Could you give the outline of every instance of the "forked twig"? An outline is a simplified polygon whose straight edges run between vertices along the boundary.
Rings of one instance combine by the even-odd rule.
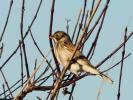
[[[116,66],[122,62],[122,60],[121,60],[115,64],[111,67],[103,71],[100,72],[102,73],[106,72],[112,69]],[[128,55],[123,58],[123,60],[124,60],[130,56],[131,54],[130,52]]]
[[[21,80],[22,79],[19,80],[16,82],[11,86],[10,85],[10,90],[16,86]],[[8,88],[6,91],[5,89],[5,93],[8,92]],[[0,94],[1,97],[4,93],[4,92]],[[7,95],[5,96],[7,97],[9,95],[11,95],[9,94]],[[25,77],[24,75],[23,78]],[[21,86],[21,85],[20,84],[20,86]],[[12,92],[13,94],[13,91]]]
[[[34,44],[43,58],[47,61],[46,62],[51,69],[52,71],[52,73],[55,73],[53,68],[49,62],[47,58],[42,52],[34,38],[31,30],[30,29],[30,34],[32,38]],[[53,74],[53,77],[54,79],[54,75],[57,75],[55,74]]]
[[[12,98],[13,98],[13,95],[10,89],[10,87],[8,83],[4,74],[2,70],[0,70],[1,73],[6,85],[9,92]]]
[[[117,96],[117,100],[120,100],[120,95],[121,85],[121,80],[122,82],[121,78],[122,80],[123,70],[124,58],[125,54],[125,50],[127,37],[127,26],[125,29],[124,42],[124,44],[122,54],[122,59],[120,71],[119,81],[118,92]]]
[[[98,68],[100,66],[106,61],[110,58],[122,47],[123,47],[124,43],[128,41],[131,37],[133,34],[133,33],[132,31],[123,43],[122,43],[114,50],[106,57],[98,64],[97,63],[96,68]]]
[[[74,89],[76,85],[76,83],[74,83],[73,82],[72,87],[69,98],[68,100],[71,100],[73,92],[74,92]]]
[[[33,18],[30,24],[28,29],[25,34],[23,39],[25,39],[27,36],[32,26],[36,19],[41,6],[42,2],[42,0],[40,0],[37,10],[34,17]],[[15,55],[18,50],[20,45],[19,44],[16,48],[6,60],[0,67],[0,71],[7,63],[14,55],[14,53]],[[22,43],[22,42],[21,41],[21,43]]]

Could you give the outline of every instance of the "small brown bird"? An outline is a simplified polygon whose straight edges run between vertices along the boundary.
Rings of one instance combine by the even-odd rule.
[[[48,37],[53,40],[55,44],[54,45],[54,52],[57,59],[59,63],[60,64],[64,66],[67,66],[68,62],[69,63],[75,49],[75,47],[72,43],[70,38],[68,34],[62,31],[57,31],[51,36]],[[70,71],[76,75],[78,76],[80,72],[86,72],[97,75],[98,76],[102,77],[102,79],[110,83],[113,83],[113,81],[107,76],[103,74],[93,66],[83,54],[78,50],[77,50],[71,62],[72,62],[70,66]]]

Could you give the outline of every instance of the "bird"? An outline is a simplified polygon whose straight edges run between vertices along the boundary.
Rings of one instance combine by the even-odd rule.
[[[78,50],[76,51],[74,56],[72,60],[71,59],[71,58],[73,54],[76,47],[72,42],[70,37],[66,32],[62,31],[58,31],[54,32],[54,34],[49,36],[49,38],[53,40],[54,44],[54,46],[53,47],[55,56],[59,64],[65,67],[69,64],[69,61],[70,63],[70,67],[69,68],[70,72],[71,72],[77,76],[82,72],[91,73],[89,74],[94,74],[100,77],[105,81],[107,81],[107,82],[112,84],[113,82],[111,78],[102,73],[92,65],[88,59],[82,54],[80,50]],[[71,60],[71,63],[70,61]]]

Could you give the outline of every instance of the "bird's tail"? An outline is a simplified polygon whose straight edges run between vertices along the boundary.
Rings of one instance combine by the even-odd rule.
[[[109,77],[103,74],[98,74],[98,76],[100,76],[103,80],[109,82],[107,83],[113,84],[113,80]]]
[[[83,70],[92,74],[96,74],[96,75],[101,77],[103,80],[107,81],[107,82],[112,84],[113,82],[111,78],[101,73],[99,73],[101,72],[93,67],[88,66],[90,67],[87,66],[83,66]]]

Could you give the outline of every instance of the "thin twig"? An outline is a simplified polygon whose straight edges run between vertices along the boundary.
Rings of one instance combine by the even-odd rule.
[[[27,80],[25,84],[19,93],[18,93],[16,97],[15,96],[13,100],[19,100],[20,98],[22,99],[24,97],[24,95],[22,95],[24,92],[27,91],[27,89],[29,89],[30,88],[31,91],[31,86],[33,86],[34,84],[32,84],[31,83],[29,84],[30,81],[31,81],[32,78],[33,78],[36,72],[39,70],[43,63],[46,62],[46,59],[43,59],[39,65],[36,67],[36,69],[31,73],[31,76]],[[28,86],[28,85],[30,85]],[[25,94],[25,95],[27,95]]]
[[[13,93],[21,87],[21,85],[17,86],[14,90],[10,91]],[[8,93],[6,97],[9,97],[10,93],[9,95]],[[26,81],[23,82],[26,83]],[[25,74],[25,76],[26,76],[26,75]],[[12,98],[12,100],[13,100],[13,99]]]
[[[49,67],[48,65],[45,69],[38,77],[34,82],[35,83],[48,71]],[[48,62],[51,63],[51,60]]]
[[[122,59],[120,71],[119,81],[118,92],[117,96],[117,100],[120,100],[120,95],[121,85],[121,80],[122,82],[121,78],[122,80],[123,70],[124,59],[125,53],[125,49],[127,37],[127,26],[125,29],[124,42],[124,44],[122,54]]]
[[[73,92],[74,92],[74,89],[76,85],[76,83],[74,83],[73,82],[72,87],[69,98],[68,100],[71,100]]]
[[[71,41],[72,40],[73,43],[75,35],[75,34],[79,21],[81,15],[82,9],[83,8],[81,8],[79,13],[77,21],[75,25],[75,27],[73,33]]]
[[[37,83],[41,81],[43,81],[37,86],[40,86],[48,80],[53,74],[52,72],[51,74],[41,79],[36,82]]]
[[[20,41],[19,40],[20,49],[20,53],[21,65],[21,74],[22,86],[23,88],[23,58],[21,45]]]
[[[87,12],[85,16],[84,26],[83,29],[85,28],[87,22],[89,11],[88,9]],[[81,52],[83,52],[84,44],[83,45],[81,49]],[[86,32],[86,34],[87,34],[87,33]],[[84,37],[84,39],[85,39],[85,38]]]
[[[38,45],[34,38],[33,34],[30,28],[30,35],[32,39],[34,44],[38,50],[42,57],[46,59],[46,58],[41,50]]]
[[[71,19],[66,19],[67,25],[66,26],[67,34],[69,34],[69,21],[70,23]]]
[[[102,28],[105,17],[107,9],[106,9],[103,15],[103,17],[99,28],[97,34],[93,43],[92,42],[92,47],[90,47],[94,49],[93,50],[89,59],[90,60],[91,60],[94,54],[96,47],[99,36]],[[89,53],[88,52],[87,59],[89,57]],[[89,49],[91,50],[93,49]],[[92,51],[88,51],[90,52]]]
[[[98,64],[97,63],[96,68],[98,68],[100,66],[106,61],[114,55],[124,44],[126,42],[130,39],[133,34],[133,32],[131,32],[125,41],[122,43],[114,50],[106,57]]]
[[[90,17],[92,13],[94,8],[95,0],[93,0],[91,9],[90,13]]]
[[[4,46],[3,42],[2,45],[0,48],[0,59],[2,56]]]
[[[15,97],[14,98],[13,100],[19,100],[21,97],[21,99],[25,96],[21,95],[24,93],[24,89],[27,89],[26,87],[28,86],[26,85],[31,85],[33,84],[29,84],[29,83],[34,76],[35,74],[39,69],[45,60],[43,59],[41,63],[37,66],[35,70],[34,70],[29,78],[28,80],[27,78],[27,81],[21,90],[19,94]]]
[[[16,86],[21,80],[22,79],[19,80],[13,84],[10,88],[10,90]],[[6,91],[5,89],[5,93],[8,92],[8,88]],[[0,95],[1,97],[4,93],[1,93]],[[25,76],[27,75],[23,76],[24,79]],[[7,94],[6,98],[8,96]],[[20,86],[21,86],[21,85],[20,84]],[[12,93],[13,93],[13,92],[12,91]],[[9,93],[9,95],[10,95],[10,94]]]
[[[36,69],[37,63],[37,59],[35,59],[35,63],[34,70]],[[36,74],[35,73],[33,80],[34,82],[36,78]]]
[[[21,11],[22,9],[21,16],[20,29],[21,33],[20,31],[21,35],[22,47],[24,56],[25,64],[27,75],[27,80],[30,76],[28,64],[28,61],[26,52],[24,39],[23,34],[23,22],[24,18],[25,4],[25,0],[22,0],[22,7]]]
[[[35,21],[37,17],[39,11],[42,3],[42,0],[40,0],[37,10],[34,17],[33,18],[30,24],[28,29],[25,34],[23,40],[24,38],[24,41],[27,36],[30,30],[30,29]],[[7,63],[14,55],[14,53],[15,55],[17,51],[19,48],[19,44],[14,51],[13,50],[13,54],[12,52],[11,54],[0,67],[0,71]],[[21,43],[22,43],[22,42],[21,41]]]
[[[51,69],[53,71],[51,72],[55,73],[52,66],[51,65],[48,60],[47,58],[42,52],[34,38],[31,30],[30,29],[30,34],[32,38],[34,44],[43,58],[47,61],[46,62]],[[54,73],[53,75],[53,79],[54,77]],[[55,74],[55,75],[56,75],[57,74]]]
[[[75,44],[75,46],[77,42],[79,37],[80,31],[81,31],[84,18],[86,9],[87,0],[84,0],[84,7],[82,17],[81,21],[79,25],[79,29],[76,37]]]
[[[13,3],[13,0],[11,0],[10,3],[8,14],[6,20],[2,33],[0,37],[0,42],[1,42],[5,32],[8,22],[10,15]]]
[[[6,99],[6,94],[5,89],[5,85],[3,83],[2,87],[3,87],[4,99]]]
[[[87,10],[84,23],[84,28],[85,28],[88,17],[89,13],[89,10]]]
[[[108,71],[112,69],[116,66],[120,64],[122,61],[121,59],[120,61],[115,64],[111,67],[103,71],[100,72],[103,73]],[[130,56],[132,54],[130,53],[126,56],[125,56],[123,60],[124,60]]]
[[[89,38],[94,30],[98,24],[102,16],[107,9],[108,8],[109,0],[108,0],[103,9],[101,13],[97,19],[97,20],[93,26],[90,30],[91,31],[87,32],[87,35],[85,39],[82,43],[83,46],[85,43]]]
[[[50,21],[49,32],[49,36],[53,35],[52,34],[53,20],[54,12],[55,0],[53,0],[51,10]],[[59,65],[54,53],[53,49],[52,50],[52,54],[55,62],[55,66],[56,64],[58,74],[60,74],[60,70]],[[53,48],[53,45],[51,38],[50,40],[49,38],[50,47]]]
[[[40,97],[36,96],[38,100],[42,100]]]
[[[13,95],[10,89],[10,87],[8,83],[4,74],[2,70],[0,70],[1,73],[5,83],[10,94],[13,99]]]

